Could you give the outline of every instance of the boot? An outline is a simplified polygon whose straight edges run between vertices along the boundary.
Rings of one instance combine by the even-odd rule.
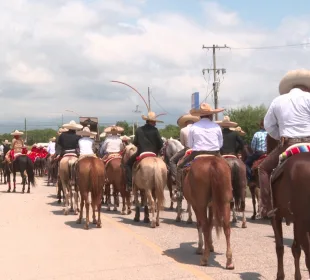
[[[177,197],[180,199],[182,199],[183,195],[183,187],[182,183],[183,179],[183,170],[179,168],[177,168],[176,180],[177,192]]]
[[[126,175],[127,181],[126,185],[126,189],[128,192],[132,191],[132,170],[130,166],[126,165],[125,164]]]

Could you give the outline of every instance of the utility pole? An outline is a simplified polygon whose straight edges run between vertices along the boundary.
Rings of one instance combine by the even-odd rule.
[[[132,112],[137,113],[141,113],[141,111],[139,109],[139,105],[136,105],[136,109]],[[135,133],[135,123],[133,120],[133,136]],[[138,126],[138,122],[136,122],[137,127]]]
[[[150,96],[150,89],[148,86],[148,103],[149,111],[151,111],[151,107]]]
[[[27,144],[27,121],[25,117],[24,123],[25,137],[25,141]]]
[[[64,123],[63,114],[61,115],[62,117],[62,126]]]
[[[221,71],[223,75],[226,73],[226,69],[222,68],[223,69],[217,69],[216,66],[216,49],[219,49],[230,48],[225,45],[223,46],[213,45],[212,47],[210,46],[205,46],[203,45],[202,49],[208,49],[208,50],[212,48],[213,52],[213,68],[203,69],[202,71],[204,75],[205,71],[213,71],[213,77],[214,79],[213,84],[214,100],[214,105],[216,110],[218,107],[218,90],[219,84],[217,80],[217,73],[218,75]],[[218,120],[218,114],[216,114],[215,117],[216,120]]]

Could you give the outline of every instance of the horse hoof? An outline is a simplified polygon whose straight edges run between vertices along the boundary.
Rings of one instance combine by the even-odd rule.
[[[159,221],[156,221],[156,225],[158,228],[159,224]]]
[[[97,224],[97,220],[95,218],[92,223],[95,224]]]
[[[82,220],[81,222],[81,219],[77,219],[76,222],[76,224],[81,224]]]
[[[12,192],[10,191],[12,190],[7,190],[8,193]]]
[[[13,193],[16,193],[16,189],[15,190],[14,188]]]
[[[110,208],[106,208],[108,209],[106,210],[110,212],[112,210]]]
[[[177,222],[181,222],[181,218],[179,217],[177,217],[175,221]]]
[[[170,205],[169,210],[173,210],[173,206],[171,206]]]
[[[26,192],[23,190],[22,193],[23,194]],[[15,192],[17,191],[12,191]]]
[[[202,255],[203,253],[203,249],[201,248],[197,248],[196,251],[197,256],[198,255]]]
[[[232,223],[237,223],[237,219],[235,217],[232,221]]]
[[[68,215],[69,213],[69,211],[68,210],[64,210],[64,215]]]
[[[127,215],[130,215],[132,212],[130,209],[127,211]]]
[[[144,218],[144,223],[150,223],[150,219],[148,218]]]
[[[200,261],[200,265],[203,266],[207,266],[208,265],[208,261],[203,258],[205,257],[202,257]]]
[[[101,223],[97,223],[96,227],[98,228],[102,228],[102,227]]]
[[[75,210],[74,213],[74,215],[78,215],[79,211],[77,210]]]
[[[126,213],[123,209],[121,212],[121,215],[126,215]]]
[[[214,249],[213,244],[210,248],[210,252],[214,252]]]
[[[85,223],[84,229],[87,230],[89,229],[89,226],[86,224]]]
[[[255,220],[256,218],[256,216],[254,214],[252,217],[251,215],[251,220]]]
[[[117,210],[117,208],[113,208],[113,211],[116,212]]]
[[[234,268],[234,264],[232,263],[228,264],[226,266],[227,271],[228,270],[233,270]]]
[[[156,227],[156,223],[157,222],[153,221],[151,223],[151,228],[155,228]]]
[[[61,200],[60,199],[56,202],[59,204],[61,204]]]
[[[140,222],[140,219],[136,217],[134,219],[135,222]]]
[[[27,193],[30,193],[30,190],[28,190]]]
[[[242,228],[247,228],[247,225],[244,221],[242,224]]]
[[[192,224],[193,223],[192,219],[188,219],[186,223],[188,224]]]
[[[70,212],[74,212],[74,209],[72,208],[70,208]]]

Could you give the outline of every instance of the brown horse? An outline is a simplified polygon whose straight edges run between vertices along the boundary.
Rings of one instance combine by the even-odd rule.
[[[81,196],[80,211],[80,215],[77,221],[78,224],[81,224],[83,216],[83,208],[85,202],[86,212],[86,220],[85,229],[89,229],[89,209],[90,203],[88,194],[91,193],[91,204],[93,212],[93,224],[96,224],[99,229],[101,226],[100,209],[101,211],[101,200],[105,177],[105,167],[103,162],[99,158],[91,157],[84,157],[78,161],[76,168],[76,184]],[[97,209],[98,215],[97,221],[95,212]]]
[[[244,163],[240,159],[233,155],[223,155],[229,165],[231,169],[231,174],[233,193],[233,200],[231,204],[231,206],[233,213],[233,218],[232,222],[237,223],[236,211],[238,212],[242,212],[242,228],[246,228],[247,227],[245,215],[245,206],[246,188],[247,184],[246,171],[246,167]]]
[[[184,179],[184,195],[188,202],[191,204],[196,215],[198,235],[199,239],[197,253],[203,255],[200,262],[201,265],[207,265],[210,251],[214,251],[212,242],[213,214],[214,213],[216,233],[219,237],[221,227],[223,227],[226,238],[227,247],[226,256],[227,258],[226,269],[235,269],[232,260],[232,253],[230,241],[230,202],[232,198],[231,169],[224,158],[215,156],[200,156],[196,157]],[[205,244],[205,249],[203,254],[203,243]],[[202,233],[204,236],[204,242],[203,242]],[[209,205],[211,201],[213,205]],[[209,210],[207,215],[207,209]]]
[[[114,205],[114,209],[112,210],[116,211],[117,209],[117,204],[118,194],[120,193],[122,197],[123,205],[122,212],[121,212],[123,215],[126,214],[126,202],[127,204],[127,215],[131,214],[131,210],[130,193],[126,189],[124,172],[121,166],[121,162],[122,160],[121,156],[114,156],[109,159],[110,158],[107,158],[106,163],[106,177],[107,181],[105,185],[109,188],[111,184],[113,187]],[[109,203],[109,199],[107,199],[108,205],[108,211],[110,206]],[[109,191],[110,193],[110,188]]]
[[[152,217],[151,223],[151,227],[154,228],[159,225],[159,216],[161,208],[164,206],[164,188],[166,184],[167,180],[167,169],[166,165],[162,159],[157,157],[144,157],[138,164],[136,163],[133,168],[133,188],[136,210],[134,221],[140,221],[140,206],[138,200],[138,190],[144,192],[148,203],[151,207]],[[124,152],[123,161],[124,163],[128,160],[130,156],[136,152],[136,147],[131,144],[126,147]],[[145,205],[144,210],[145,215],[144,220],[145,222],[149,222],[148,211],[148,205]],[[156,205],[157,214],[155,220],[155,203]]]
[[[291,156],[274,173],[271,178],[271,182],[272,202],[275,213],[272,218],[272,225],[275,236],[276,250],[278,262],[277,279],[280,280],[285,279],[283,259],[284,251],[283,241],[282,222],[284,217],[288,226],[290,222],[294,222],[294,240],[292,246],[292,252],[295,262],[295,279],[301,279],[300,264],[301,249],[304,250],[307,269],[310,275],[310,243],[309,236],[310,226],[309,228],[310,216],[309,202],[310,192],[309,184],[310,178],[310,153],[302,153]],[[278,144],[278,142],[269,140],[273,147]],[[262,193],[262,196],[268,194]]]

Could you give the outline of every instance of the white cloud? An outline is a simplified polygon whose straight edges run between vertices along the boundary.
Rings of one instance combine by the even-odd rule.
[[[145,112],[145,107],[134,92],[124,86],[111,84],[110,80],[120,80],[131,84],[146,95],[147,87],[152,85],[152,91],[160,106],[153,102],[153,109],[158,112],[163,112],[162,107],[172,113],[164,119],[174,123],[179,114],[189,109],[191,92],[199,90],[202,99],[211,88],[212,76],[208,85],[203,78],[201,69],[211,67],[211,52],[202,51],[202,45],[225,44],[232,47],[240,47],[302,43],[310,39],[310,25],[307,17],[291,18],[284,18],[276,30],[264,30],[252,23],[250,25],[243,22],[236,11],[228,11],[212,1],[201,5],[207,16],[204,23],[195,22],[192,18],[180,14],[163,12],[150,16],[141,10],[148,2],[136,0],[129,1],[113,0],[79,1],[53,0],[40,1],[36,0],[0,1],[0,97],[7,106],[2,107],[2,114],[9,118],[15,115],[44,118],[56,110],[60,112],[69,109],[87,114],[133,120],[138,117],[132,112],[137,102]],[[220,87],[220,105],[227,106],[267,103],[278,94],[277,86],[282,75],[290,69],[309,66],[309,48],[288,48],[271,50],[217,50],[217,66],[228,68]],[[10,104],[14,104],[14,110]]]

